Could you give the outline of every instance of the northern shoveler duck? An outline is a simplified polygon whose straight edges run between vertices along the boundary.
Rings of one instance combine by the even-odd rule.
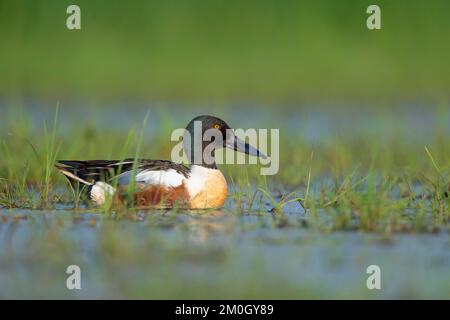
[[[134,179],[135,185],[134,200],[136,205],[163,208],[170,208],[174,206],[185,207],[192,209],[219,208],[223,206],[227,195],[227,184],[224,176],[216,166],[214,158],[214,150],[224,147],[255,156],[266,158],[260,151],[238,138],[224,121],[216,117],[210,116],[198,116],[190,121],[185,132],[190,133],[189,140],[184,134],[183,141],[183,147],[188,157],[190,164],[189,166],[166,160],[152,160],[140,159],[136,161],[136,165],[133,171],[135,159],[115,160],[90,160],[86,161],[72,160],[59,160],[56,165],[57,169],[67,177],[72,183],[77,182],[86,185],[90,199],[97,205],[103,205],[107,196],[114,196],[122,201],[130,183]],[[208,141],[204,141],[203,137],[207,130],[215,130],[213,138]],[[201,135],[195,136],[197,124],[201,124]],[[196,157],[193,149],[201,151],[200,157]],[[211,149],[210,156],[204,152],[207,148]],[[112,184],[113,179],[117,179],[114,188]],[[196,142],[200,147],[196,149]]]

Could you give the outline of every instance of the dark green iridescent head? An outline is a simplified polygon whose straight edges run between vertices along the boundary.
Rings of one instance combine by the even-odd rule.
[[[237,137],[227,123],[220,118],[208,115],[202,115],[196,117],[190,121],[186,128],[186,132],[184,138],[184,148],[189,160],[191,164],[201,165],[210,168],[216,168],[214,157],[216,149],[224,148],[224,147],[251,155],[266,158],[266,156],[258,150]]]

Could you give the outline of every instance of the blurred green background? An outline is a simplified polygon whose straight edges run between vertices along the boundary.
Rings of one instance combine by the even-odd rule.
[[[164,101],[188,103],[209,102],[261,101],[273,104],[310,101],[331,102],[337,105],[351,101],[383,102],[402,101],[447,101],[449,96],[450,74],[450,1],[444,0],[337,1],[333,0],[300,1],[280,0],[232,0],[102,1],[96,0],[58,1],[2,0],[0,6],[0,98],[16,97],[49,98],[80,97],[97,100],[133,99],[147,101]],[[367,6],[375,3],[381,7],[382,29],[373,31],[366,29]],[[66,30],[66,7],[71,4],[78,4],[81,9],[81,30]]]
[[[313,298],[449,298],[450,264],[450,33],[450,0],[297,0],[133,0],[0,0],[0,298]],[[121,159],[138,155],[151,159],[168,159],[175,142],[169,140],[173,129],[185,126],[196,114],[216,114],[235,128],[280,128],[278,175],[261,177],[258,166],[220,165],[227,179],[230,192],[225,207],[219,212],[145,211],[88,208],[52,165],[56,159]],[[64,269],[72,263],[81,265],[85,279],[79,292],[67,291]],[[366,268],[375,263],[383,269],[382,290],[366,290]],[[81,30],[66,30],[66,8],[73,3],[81,7]],[[367,7],[373,3],[381,7],[382,30],[367,30]]]

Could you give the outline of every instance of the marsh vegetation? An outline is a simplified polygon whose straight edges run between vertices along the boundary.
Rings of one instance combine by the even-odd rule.
[[[142,119],[149,107],[135,107],[131,117],[127,110],[109,109],[105,120],[105,109],[74,111],[68,108],[38,107],[6,109],[1,127],[2,139],[0,233],[2,237],[2,296],[70,297],[64,286],[64,264],[79,262],[87,275],[85,289],[72,297],[165,297],[192,298],[211,297],[210,289],[214,287],[214,297],[287,297],[441,297],[448,294],[448,268],[450,264],[448,176],[450,152],[447,142],[450,114],[443,108],[397,109],[374,113],[368,109],[351,109],[352,123],[347,122],[349,115],[330,110],[325,113],[310,109],[285,110],[285,114],[244,118],[233,116],[232,108],[225,111],[215,110],[236,127],[280,127],[280,172],[274,176],[260,176],[257,165],[221,165],[229,184],[229,196],[224,209],[217,211],[156,210],[99,208],[89,205],[52,166],[56,158],[123,158],[135,155],[138,148],[141,157],[165,159],[171,150],[170,131],[182,126],[191,110],[181,110],[150,108],[148,122],[142,131]],[[381,264],[386,271],[385,290],[370,292],[365,286],[365,268],[372,263]],[[46,292],[41,292],[34,278],[45,280],[50,286]],[[86,121],[74,121],[78,113],[84,114]],[[24,287],[27,282],[33,283],[31,292]],[[20,275],[14,271],[19,265],[22,271]],[[429,272],[432,268],[434,275],[430,281]],[[240,285],[229,287],[230,282]]]

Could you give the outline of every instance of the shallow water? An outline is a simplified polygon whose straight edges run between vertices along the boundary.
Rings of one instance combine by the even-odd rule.
[[[226,109],[220,106],[200,105],[185,106],[152,104],[140,104],[127,102],[103,105],[87,103],[79,102],[59,103],[59,109],[60,135],[73,129],[73,125],[79,126],[81,120],[83,125],[92,126],[99,130],[112,130],[125,133],[133,126],[140,126],[146,114],[149,115],[146,133],[149,137],[159,128],[162,118],[171,122],[175,127],[184,128],[190,119],[197,115],[204,114],[216,115],[224,119],[233,127],[246,129],[251,128],[278,128],[285,133],[303,137],[312,142],[331,139],[337,135],[344,138],[363,136],[369,137],[374,136],[382,140],[389,140],[392,136],[403,137],[405,143],[413,143],[421,146],[429,140],[433,135],[437,126],[450,136],[450,112],[441,113],[436,107],[428,105],[401,105],[394,108],[379,108],[375,105],[369,106],[352,105],[338,108],[310,105],[284,107],[274,112],[275,107],[258,104],[229,105]],[[44,121],[50,124],[53,120],[56,107],[56,103],[24,103],[22,107],[23,113],[30,117],[30,121],[35,128],[41,128]],[[8,103],[0,101],[0,109],[7,121],[0,121],[0,129],[7,128],[12,119],[21,114]]]
[[[189,213],[140,212],[133,216],[119,219],[106,215],[65,210],[45,211],[7,210],[2,209],[0,216],[0,298],[269,298],[450,298],[450,235],[447,231],[436,234],[397,234],[387,238],[380,235],[349,232],[320,233],[308,228],[275,225],[271,214],[236,215],[225,210],[199,214]],[[81,267],[82,290],[69,291],[66,287],[66,267],[73,264]],[[368,290],[366,268],[374,263],[381,268],[381,290]],[[304,218],[303,214],[290,214],[287,219],[296,220]]]
[[[224,210],[204,213],[140,212],[122,218],[93,212],[85,208],[77,211],[71,210],[72,204],[59,203],[53,211],[0,209],[0,298],[294,298],[450,298],[450,233],[447,225],[435,234],[394,234],[390,236],[353,231],[327,233],[316,231],[309,224],[309,216],[297,202],[291,202],[284,207],[284,219],[280,220],[270,213],[270,204],[264,204],[260,212],[241,215],[235,202],[230,198]],[[281,128],[283,132],[303,137],[314,144],[317,140],[332,141],[337,135],[344,138],[370,137],[381,140],[394,136],[421,149],[434,134],[437,118],[434,109],[416,107],[413,111],[410,107],[377,114],[376,109],[354,108],[345,112],[318,112],[313,106],[297,111],[287,109],[274,116],[273,111],[253,113],[236,106],[225,112],[221,109],[196,107],[190,108],[167,109],[175,126],[183,127],[195,114],[213,113],[242,128]],[[142,119],[151,105],[133,106],[133,113],[119,105],[106,108],[73,107],[61,104],[59,134],[66,134],[79,122],[72,119],[83,119],[83,125],[91,125],[100,130],[111,130],[126,133],[132,125],[141,125]],[[25,107],[35,128],[41,128],[43,122],[52,123],[54,107],[35,105]],[[75,264],[81,267],[82,290],[69,291],[66,287],[66,267]],[[370,290],[366,287],[367,267],[374,264],[381,268],[381,290]],[[159,128],[160,115],[151,113],[146,137]],[[8,128],[8,120],[15,116],[11,110],[1,110],[5,116],[0,120],[0,129]],[[441,126],[450,121],[448,112],[439,125],[450,135],[450,126]],[[413,186],[416,192],[421,193],[420,186]],[[326,177],[317,177],[325,182]]]

